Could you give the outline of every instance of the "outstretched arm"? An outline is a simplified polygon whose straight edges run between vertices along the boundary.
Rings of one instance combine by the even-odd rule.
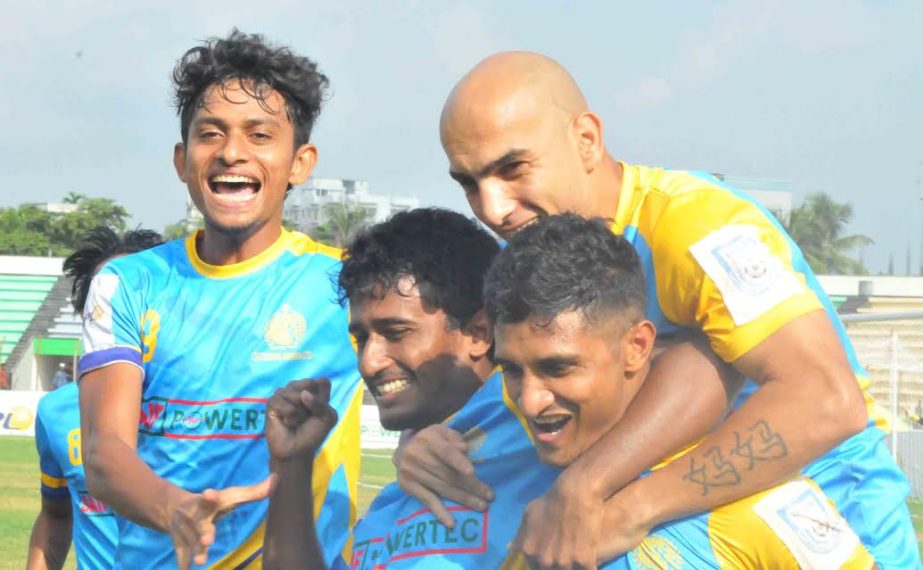
[[[169,534],[173,541],[179,567],[186,568],[193,561],[197,564],[206,564],[209,546],[215,541],[214,520],[243,502],[263,499],[268,493],[269,481],[250,487],[237,487],[217,491],[209,489],[201,493],[191,493],[158,476],[137,456],[137,440],[141,399],[141,371],[133,365],[117,363],[89,372],[82,378],[80,388],[80,409],[84,465],[88,488],[92,495],[110,504],[113,509],[134,522]]]

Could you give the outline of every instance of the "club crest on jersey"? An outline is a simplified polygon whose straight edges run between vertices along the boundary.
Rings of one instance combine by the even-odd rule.
[[[252,359],[258,361],[283,360],[305,360],[311,358],[311,352],[293,350],[300,347],[307,330],[307,323],[304,316],[286,304],[276,311],[267,323],[264,329],[263,337],[269,350],[265,352],[253,352]]]
[[[640,545],[630,552],[630,556],[640,570],[654,570],[663,569],[678,570],[684,567],[684,559],[674,544],[666,538],[658,535],[650,535],[644,539]]]

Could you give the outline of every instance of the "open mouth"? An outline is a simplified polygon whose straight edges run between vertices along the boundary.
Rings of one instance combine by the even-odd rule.
[[[537,439],[544,442],[549,442],[554,440],[572,419],[571,415],[556,414],[532,418],[531,423]]]
[[[387,399],[395,396],[410,387],[411,383],[405,378],[397,378],[394,379],[383,381],[370,386],[369,388],[373,396],[378,400]]]
[[[222,200],[232,202],[244,202],[253,198],[260,191],[261,185],[259,181],[253,178],[241,175],[219,174],[209,178],[208,183],[210,190]]]

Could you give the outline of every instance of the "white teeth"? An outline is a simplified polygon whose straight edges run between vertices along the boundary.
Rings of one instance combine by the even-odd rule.
[[[397,379],[382,383],[376,386],[375,391],[380,395],[391,395],[402,391],[410,385],[408,381],[404,379]]]
[[[257,183],[257,180],[249,177],[238,175],[230,175],[225,174],[221,175],[217,175],[211,178],[212,183]]]

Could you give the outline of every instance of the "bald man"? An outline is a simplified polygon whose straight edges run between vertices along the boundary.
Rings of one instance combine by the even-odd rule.
[[[488,57],[462,78],[449,95],[440,119],[440,134],[452,176],[462,187],[475,216],[506,239],[539,217],[566,212],[607,219],[613,232],[626,237],[640,254],[648,283],[648,317],[664,335],[692,329],[705,333],[715,353],[753,382],[741,405],[715,430],[700,420],[703,411],[721,404],[721,393],[704,378],[701,383],[671,381],[672,370],[657,364],[632,407],[615,428],[566,469],[548,494],[527,507],[515,544],[536,566],[563,566],[593,558],[598,549],[628,551],[654,526],[746,497],[780,482],[799,470],[826,491],[851,479],[846,491],[829,493],[883,569],[919,567],[919,554],[905,503],[910,486],[881,443],[888,427],[867,392],[869,382],[830,303],[797,246],[763,207],[706,173],[669,171],[625,164],[609,154],[604,143],[602,121],[589,108],[577,84],[564,68],[546,56],[512,51]],[[436,425],[412,437],[399,456],[399,482],[445,520],[452,517],[439,506],[437,494],[476,507],[492,497],[489,489],[471,477],[460,436]],[[633,485],[626,485],[661,459],[701,438],[697,449]],[[617,526],[602,527],[602,502],[625,511]],[[796,517],[790,521],[796,534],[811,521]]]

